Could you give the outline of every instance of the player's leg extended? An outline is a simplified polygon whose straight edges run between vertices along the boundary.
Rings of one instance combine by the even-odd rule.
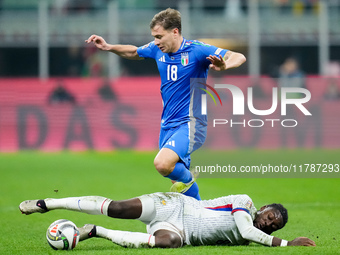
[[[176,233],[168,230],[163,229],[159,230],[153,234],[148,234],[144,233],[114,230],[107,229],[100,226],[96,226],[91,224],[88,224],[83,227],[79,228],[80,234],[80,241],[82,241],[92,237],[98,237],[106,239],[111,241],[114,243],[124,247],[133,248],[150,248],[154,247],[161,248],[177,248],[182,246],[182,240],[180,236]]]
[[[98,237],[106,239],[111,241],[116,244],[126,247],[133,248],[140,248],[155,247],[156,243],[155,236],[150,234],[137,232],[133,232],[116,230],[107,229],[103,227],[91,224],[87,224],[79,229],[80,235],[79,241],[83,241],[90,238],[94,237]]]
[[[23,214],[29,214],[37,212],[43,213],[52,210],[59,209],[63,209],[81,212],[94,215],[104,215],[115,218],[128,219],[138,219],[149,210],[142,208],[142,204],[139,198],[134,198],[127,200],[117,201],[113,201],[107,198],[98,196],[85,196],[83,197],[73,197],[63,198],[57,199],[49,198],[42,200],[26,200],[20,204],[19,208]]]
[[[102,214],[107,215],[108,208],[112,200],[110,199],[98,196],[87,196],[83,197],[72,197],[62,198],[58,199],[50,198],[39,200],[27,200],[22,202],[19,206],[19,208],[22,213],[27,215],[33,213],[37,212],[44,213],[51,210],[59,209],[63,209],[82,212],[90,214]]]

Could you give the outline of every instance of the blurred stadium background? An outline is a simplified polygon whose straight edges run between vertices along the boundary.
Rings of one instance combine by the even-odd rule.
[[[272,87],[279,86],[305,87],[312,92],[312,100],[307,104],[314,117],[302,118],[297,128],[288,130],[277,125],[273,128],[233,128],[220,127],[210,130],[206,147],[215,149],[303,147],[339,148],[340,144],[338,114],[340,94],[339,90],[340,60],[340,1],[296,0],[198,0],[194,1],[184,0],[127,0],[123,1],[65,0],[0,0],[0,151],[4,152],[31,149],[57,151],[65,149],[78,150],[94,149],[99,150],[111,150],[125,148],[144,150],[157,149],[157,139],[161,106],[158,71],[153,60],[129,61],[98,50],[83,43],[92,33],[102,35],[110,43],[127,43],[141,46],[152,40],[148,25],[154,14],[167,7],[179,8],[183,18],[183,35],[187,38],[196,39],[245,54],[248,60],[242,67],[222,73],[210,72],[209,83],[234,83],[245,91],[248,86],[254,86],[254,104],[265,109],[271,107]],[[212,100],[208,100],[210,116],[231,119],[230,102],[226,108],[214,107]],[[221,92],[225,101],[231,102],[229,94]],[[293,109],[290,114],[296,119]]]

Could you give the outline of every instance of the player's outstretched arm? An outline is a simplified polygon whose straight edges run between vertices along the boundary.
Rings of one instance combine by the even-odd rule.
[[[85,42],[89,44],[92,43],[99,49],[105,51],[109,51],[116,54],[121,57],[128,59],[135,60],[140,60],[144,58],[139,57],[138,53],[137,52],[137,47],[133,45],[127,45],[115,44],[117,45],[108,44],[103,37],[96,35],[91,35]]]
[[[253,226],[252,220],[249,214],[243,211],[236,211],[234,215],[235,222],[238,228],[240,233],[244,239],[261,244],[269,246],[315,246],[315,242],[305,237],[298,237],[291,241],[286,241],[276,237],[269,235],[258,229]]]
[[[246,60],[245,56],[243,54],[236,52],[231,51],[227,51],[224,57],[223,58],[220,54],[217,58],[217,56],[210,55],[207,59],[212,62],[211,63],[209,67],[214,70],[217,71],[221,71],[233,68],[236,68],[243,64]]]

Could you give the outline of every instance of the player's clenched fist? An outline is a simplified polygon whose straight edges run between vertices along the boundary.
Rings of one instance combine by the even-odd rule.
[[[93,43],[98,49],[103,50],[109,50],[109,46],[107,42],[100,36],[96,35],[92,35],[86,40],[84,41],[89,44],[89,43],[93,42]]]

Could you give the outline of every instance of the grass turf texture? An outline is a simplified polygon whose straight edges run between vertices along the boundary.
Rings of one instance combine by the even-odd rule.
[[[54,220],[66,218],[81,226],[86,223],[94,223],[108,228],[131,231],[145,232],[145,225],[138,221],[113,219],[103,216],[96,216],[63,210],[52,211],[45,214],[21,215],[18,209],[19,202],[28,199],[39,199],[49,197],[57,198],[71,196],[100,195],[115,199],[125,199],[148,193],[170,190],[170,180],[160,177],[153,167],[153,158],[157,152],[143,152],[124,151],[108,153],[87,152],[83,153],[55,153],[23,152],[15,154],[0,154],[1,183],[0,212],[1,235],[0,240],[0,254],[60,254],[67,251],[54,251],[48,245],[45,238],[46,229]],[[231,178],[200,178],[198,182],[203,200],[231,194],[249,194],[258,209],[264,204],[275,202],[283,203],[289,211],[289,219],[285,228],[275,233],[278,237],[289,240],[299,236],[306,236],[316,241],[317,247],[266,247],[256,244],[234,247],[186,247],[179,249],[126,249],[102,239],[91,239],[80,243],[71,254],[213,254],[308,254],[339,254],[340,224],[340,208],[339,189],[340,179],[282,178]],[[217,155],[225,157],[230,164],[239,165],[243,162],[264,164],[276,162],[281,164],[320,163],[339,163],[339,150],[283,150],[271,151],[241,150],[222,152],[203,152],[193,156],[193,165],[196,159],[211,159]]]

